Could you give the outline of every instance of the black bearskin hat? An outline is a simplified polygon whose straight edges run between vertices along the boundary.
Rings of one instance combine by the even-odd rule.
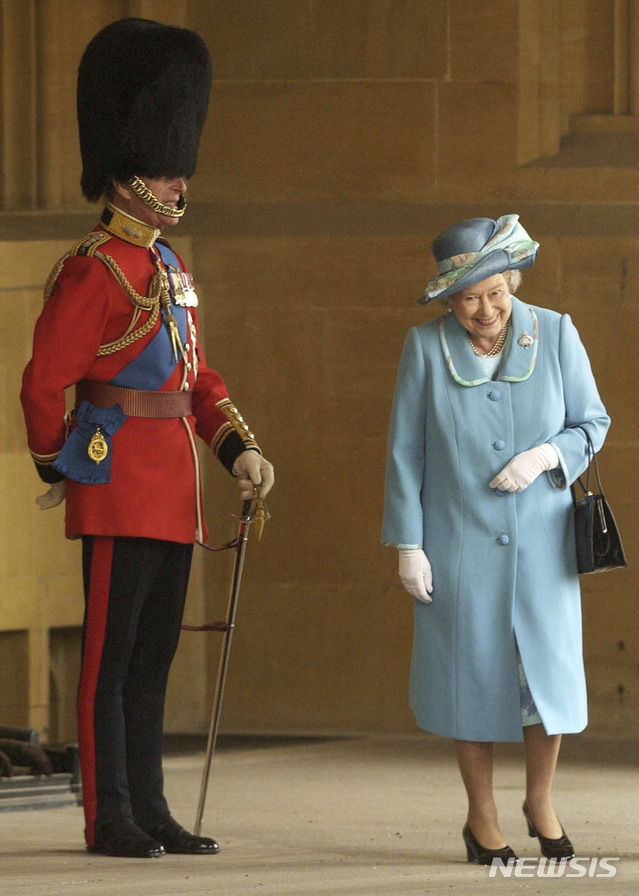
[[[81,180],[82,192],[89,201],[96,201],[101,197],[113,179],[125,182],[135,175],[152,178],[182,176],[188,178],[195,173],[200,136],[206,116],[212,76],[210,55],[204,42],[194,31],[137,18],[127,18],[108,25],[93,38],[85,50],[78,70],[77,109],[83,170]]]

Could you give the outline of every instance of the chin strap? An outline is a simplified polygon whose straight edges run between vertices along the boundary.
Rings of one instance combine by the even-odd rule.
[[[133,175],[126,183],[141,200],[155,211],[163,215],[173,218],[181,218],[186,210],[186,202],[182,193],[177,208],[170,207],[160,202],[144,182],[137,175]]]

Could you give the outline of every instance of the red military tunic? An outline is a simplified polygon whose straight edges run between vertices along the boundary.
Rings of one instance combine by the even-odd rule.
[[[44,308],[35,326],[33,356],[24,372],[22,397],[29,447],[42,478],[50,483],[63,477],[52,468],[67,438],[65,390],[81,382],[110,383],[116,376],[121,385],[127,386],[127,365],[137,362],[135,388],[171,392],[192,390],[192,414],[187,417],[160,418],[129,416],[112,436],[110,482],[90,485],[67,477],[66,506],[66,536],[96,535],[148,537],[186,543],[206,537],[201,508],[200,473],[194,433],[202,438],[229,470],[240,453],[248,448],[260,449],[230,399],[221,376],[206,365],[197,335],[197,309],[191,294],[182,356],[161,359],[166,366],[166,379],[157,387],[157,359],[145,360],[144,351],[167,323],[161,310],[153,324],[153,308],[141,307],[153,290],[153,277],[166,268],[153,253],[159,232],[108,205],[97,228],[56,265],[48,283]]]

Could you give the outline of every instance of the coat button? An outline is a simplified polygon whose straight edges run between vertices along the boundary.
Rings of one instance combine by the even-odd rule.
[[[493,442],[493,448],[497,451],[503,451],[506,446],[506,445],[504,441],[500,439]]]
[[[508,545],[510,540],[508,535],[504,534],[503,534],[499,536],[497,540],[499,544],[504,546]]]
[[[499,401],[501,398],[501,394],[498,390],[494,389],[488,393],[488,398],[492,401]]]

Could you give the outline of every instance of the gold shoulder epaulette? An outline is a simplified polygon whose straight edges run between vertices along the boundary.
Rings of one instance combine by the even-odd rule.
[[[105,232],[99,231],[95,231],[90,233],[75,244],[71,250],[70,255],[84,255],[93,256],[100,247],[112,239],[111,235]]]
[[[79,255],[94,256],[99,248],[112,238],[108,233],[97,231],[90,233],[74,244],[74,246],[59,259],[54,266],[46,282],[44,290],[44,303],[49,298],[65,262],[70,257]]]

